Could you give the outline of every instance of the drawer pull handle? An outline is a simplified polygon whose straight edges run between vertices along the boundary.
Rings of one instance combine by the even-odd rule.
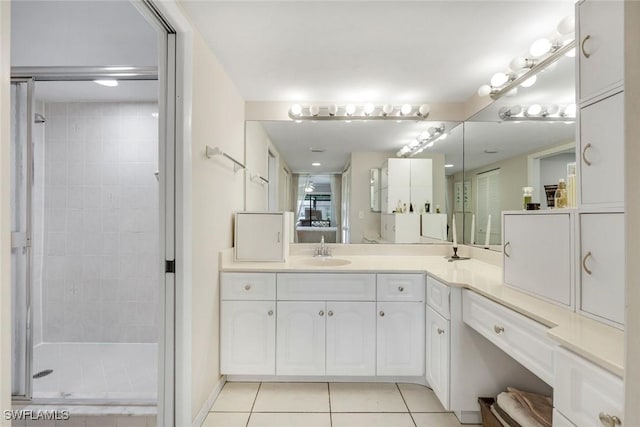
[[[251,289],[251,285],[247,284],[244,286],[244,288],[247,292],[248,291]]]
[[[621,421],[617,416],[613,416],[604,412],[600,412],[599,415],[599,419],[604,427],[614,427],[618,425],[621,425]]]
[[[582,264],[583,268],[587,274],[591,275],[592,273],[592,271],[587,267],[586,263],[588,258],[592,256],[592,253],[589,251],[584,257],[582,261]]]
[[[403,292],[404,291],[404,287],[400,286],[399,285],[398,290],[399,292]]]
[[[324,316],[324,311],[322,310],[320,310],[318,314],[320,315],[318,316],[322,316],[320,317]]]
[[[588,35],[582,40],[581,45],[581,50],[585,58],[589,58],[591,55],[591,54],[586,52],[585,47],[586,42],[590,39],[590,35]]]
[[[384,311],[380,311],[379,313],[380,317],[384,317],[385,314]]]
[[[332,312],[334,311],[329,310],[331,311],[327,311],[329,312],[327,313],[329,317],[332,317],[334,313]]]
[[[438,328],[437,331],[438,334],[441,335],[445,333],[445,330],[441,328]]]
[[[589,143],[585,145],[582,151],[582,158],[584,162],[587,166],[591,166],[592,165],[591,161],[587,159],[586,154],[587,150],[591,148],[593,146]]]
[[[498,334],[503,333],[504,331],[504,327],[499,325],[495,325],[494,328],[495,333]]]
[[[268,312],[268,316],[273,316],[274,313],[273,310],[269,310]]]
[[[507,251],[507,247],[510,247],[510,242],[508,241],[504,243],[503,248],[503,253],[506,257],[510,257],[510,255]]]

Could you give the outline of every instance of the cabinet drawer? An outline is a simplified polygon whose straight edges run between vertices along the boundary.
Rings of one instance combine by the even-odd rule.
[[[547,327],[523,316],[501,305],[465,289],[463,299],[463,321],[470,326],[548,384],[553,386],[554,360],[553,356],[555,346],[546,335]]]
[[[221,273],[221,300],[275,300],[276,294],[276,273]]]
[[[450,288],[431,277],[427,277],[427,304],[446,319],[450,320]]]
[[[425,288],[424,275],[420,274],[377,274],[377,301],[415,301],[417,302],[424,301]]]
[[[559,348],[556,352],[555,363],[554,394],[554,407],[576,426],[585,427],[601,427],[607,424],[600,421],[600,414],[604,415],[615,416],[622,419],[623,415],[624,390],[622,379],[600,368],[580,357],[564,349]]]
[[[277,286],[278,300],[297,300],[318,301],[322,300],[337,301],[375,301],[376,295],[375,274],[369,274],[295,273],[283,273],[277,275]]]

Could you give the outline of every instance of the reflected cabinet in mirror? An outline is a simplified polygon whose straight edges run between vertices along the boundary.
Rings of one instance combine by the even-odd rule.
[[[254,147],[260,143],[278,159],[276,176],[280,177],[278,188],[278,210],[294,211],[295,241],[299,243],[318,243],[323,238],[326,243],[444,243],[452,240],[451,234],[454,205],[454,176],[463,172],[463,145],[462,126],[460,122],[436,122],[427,120],[407,121],[298,121],[247,121],[246,144]],[[407,151],[400,152],[405,146],[417,152],[409,157]]]
[[[464,236],[458,236],[459,241],[498,250],[502,250],[502,212],[516,210],[555,209],[554,203],[558,185],[566,187],[566,198],[560,201],[561,208],[575,206],[576,151],[574,58],[562,57],[538,75],[536,83],[530,87],[518,87],[515,95],[502,97],[464,123],[464,172],[456,173],[453,182],[463,190],[463,201],[456,204],[455,212],[458,220],[464,220]]]

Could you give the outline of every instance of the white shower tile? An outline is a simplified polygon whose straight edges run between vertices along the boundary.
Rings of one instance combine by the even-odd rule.
[[[45,115],[50,121],[52,118],[54,116],[66,115],[68,110],[68,103],[58,102],[45,103]]]
[[[93,232],[85,231],[83,234],[83,255],[102,255],[103,249],[103,236],[101,232]]]
[[[82,300],[86,303],[91,302],[95,302],[100,300],[101,290],[101,284],[100,280],[88,280],[84,282]],[[91,311],[93,317],[97,320],[99,320],[99,313],[96,309]],[[85,318],[87,317],[85,314]]]
[[[62,256],[66,254],[66,238],[67,234],[63,232],[48,232],[46,235],[46,255]]]
[[[83,273],[82,275],[83,279],[101,279],[101,273],[102,263],[101,256],[83,256]]]
[[[103,185],[102,188],[102,202],[101,204],[103,209],[115,209],[121,207],[121,196],[120,198],[121,191],[121,187],[116,185]]]
[[[105,163],[103,163],[102,178],[102,186],[116,186],[120,184],[119,168],[117,162],[109,162],[105,160]]]
[[[64,187],[57,187],[47,186],[45,192],[45,199],[44,197],[45,204],[45,208],[64,209],[67,207],[67,189]]]
[[[60,303],[64,302],[65,279],[47,279],[43,281],[44,297],[46,303]]]
[[[85,173],[84,180],[84,185],[91,186],[100,186],[102,182],[102,168],[103,166],[101,162],[97,161],[91,161],[86,163]]]
[[[45,230],[50,231],[65,231],[67,223],[67,214],[65,209],[60,209],[50,208],[45,210]]]
[[[47,256],[47,264],[45,265],[44,274],[46,279],[65,279],[65,256]]]
[[[67,167],[68,171],[68,184],[75,186],[80,186],[85,184],[85,176],[84,178],[85,170],[85,163],[78,161],[74,161],[69,163]]]
[[[45,169],[45,182],[50,186],[66,186],[68,182],[67,163],[65,162],[49,162]]]
[[[67,133],[69,140],[83,140],[85,137],[86,129],[85,125],[85,121],[83,117],[73,117],[70,113],[67,122],[68,128]]]
[[[102,224],[101,209],[84,209],[82,213],[82,229],[84,233],[102,232]]]
[[[102,215],[102,232],[118,232],[120,229],[120,214],[119,210],[112,209],[114,210],[103,210]]]
[[[103,131],[102,119],[98,117],[87,117],[85,120],[86,131],[85,132],[85,136],[87,140],[98,141],[102,138]],[[93,112],[89,112],[89,114],[93,114]]]
[[[84,162],[86,153],[86,145],[85,141],[69,141],[67,148],[67,158],[69,162],[76,163]]]
[[[67,255],[82,256],[83,246],[84,236],[83,232],[75,229],[69,231],[67,237]],[[80,228],[82,225],[81,219],[79,222],[74,222],[68,221],[72,226]]]
[[[119,248],[119,233],[113,232],[107,232],[102,234],[103,239],[102,242],[102,255],[117,255]]]
[[[73,278],[65,280],[64,295],[64,303],[82,303],[82,292],[83,284],[80,279]],[[65,313],[65,317],[68,315]]]
[[[71,209],[82,209],[84,206],[84,186],[70,186],[67,190],[67,207]]]
[[[120,269],[118,256],[114,255],[103,255],[101,258],[101,269],[100,273],[101,279],[115,279],[119,277],[119,269]]]
[[[102,143],[100,139],[87,139],[85,146],[85,162],[89,163],[93,163],[100,162],[102,154]]]
[[[118,294],[119,286],[118,279],[101,279],[100,283],[101,293],[101,302],[112,302],[118,300]]]
[[[68,118],[64,115],[47,115],[47,134],[46,136],[48,140],[57,139],[66,139],[68,135],[67,134],[68,129],[67,124]]]
[[[86,186],[84,194],[84,207],[90,209],[97,209],[101,207],[102,197],[101,186]],[[99,184],[99,178],[98,181]]]

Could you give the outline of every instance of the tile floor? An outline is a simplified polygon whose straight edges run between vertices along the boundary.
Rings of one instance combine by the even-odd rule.
[[[204,422],[203,427],[461,427],[454,414],[445,411],[431,390],[426,387],[412,384],[378,383],[230,383],[225,385]]]

